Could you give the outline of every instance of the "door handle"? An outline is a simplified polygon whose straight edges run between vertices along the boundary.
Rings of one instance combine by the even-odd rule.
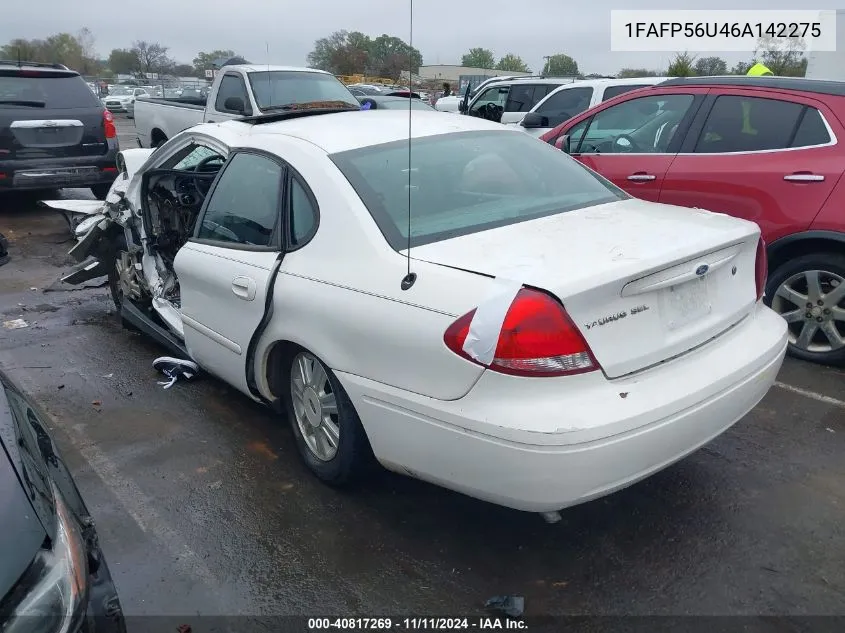
[[[631,181],[639,182],[654,181],[657,176],[640,172],[628,176],[628,180]]]
[[[209,123],[213,123],[216,121],[212,120],[208,120],[205,122]]]
[[[823,175],[808,173],[792,173],[794,174],[784,175],[784,181],[801,182],[822,182],[826,179]]]
[[[237,297],[247,301],[251,301],[255,299],[256,293],[256,283],[253,279],[243,276],[238,276],[233,279],[232,284],[232,291]]]

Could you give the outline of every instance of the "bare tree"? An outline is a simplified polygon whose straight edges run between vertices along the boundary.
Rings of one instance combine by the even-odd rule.
[[[134,41],[132,50],[136,54],[141,72],[148,73],[156,73],[166,71],[173,63],[167,55],[168,47],[162,45],[156,42],[138,41]]]

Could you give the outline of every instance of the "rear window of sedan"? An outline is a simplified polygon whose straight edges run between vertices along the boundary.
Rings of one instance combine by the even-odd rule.
[[[408,247],[408,213],[410,200],[411,246],[417,246],[486,230],[628,198],[626,193],[559,150],[520,131],[471,131],[413,139],[410,154],[410,181],[408,140],[404,140],[337,153],[330,157],[358,194],[389,243],[397,251]]]

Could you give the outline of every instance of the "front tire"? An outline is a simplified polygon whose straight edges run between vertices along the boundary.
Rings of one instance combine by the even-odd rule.
[[[777,267],[767,282],[765,303],[787,320],[789,331],[789,352],[791,356],[804,360],[824,364],[845,365],[845,256],[832,253],[816,253],[794,258]]]
[[[282,383],[286,390],[286,408],[300,455],[307,466],[321,481],[334,486],[346,486],[358,482],[368,470],[372,462],[372,451],[360,420],[348,396],[333,373],[314,355],[303,349],[298,349],[288,357]]]

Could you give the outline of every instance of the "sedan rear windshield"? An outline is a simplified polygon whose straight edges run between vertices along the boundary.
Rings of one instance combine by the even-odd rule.
[[[559,150],[525,133],[510,131],[483,131],[454,133],[414,139],[411,148],[410,208],[411,214],[411,245],[416,246],[627,198],[627,194]],[[354,188],[391,246],[398,251],[408,247],[409,171],[408,140],[335,153],[330,157]]]
[[[58,109],[91,108],[100,107],[100,102],[80,76],[66,74],[34,72],[29,76],[22,73],[26,71],[1,71],[0,76],[0,108],[35,108]]]

